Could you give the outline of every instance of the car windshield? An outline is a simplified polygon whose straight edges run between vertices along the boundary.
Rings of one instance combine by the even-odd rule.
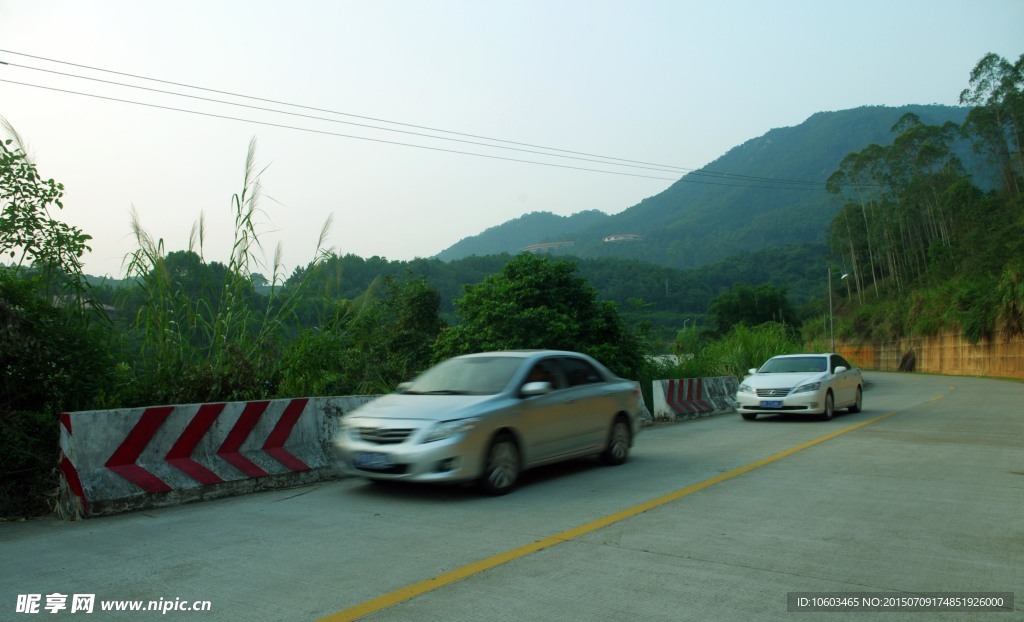
[[[457,395],[459,394],[486,395],[499,393],[508,385],[516,371],[520,368],[524,359],[516,357],[490,356],[486,357],[471,357],[450,359],[426,371],[404,388],[403,392],[407,394]]]
[[[759,369],[759,373],[801,373],[822,372],[827,370],[827,358],[823,356],[807,356],[805,357],[781,357],[773,358],[768,361]]]

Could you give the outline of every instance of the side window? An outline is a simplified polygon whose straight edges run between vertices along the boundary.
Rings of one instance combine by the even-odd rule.
[[[842,357],[838,355],[830,355],[830,373],[835,373],[835,369],[839,366],[843,366],[848,369],[852,369],[852,366]]]
[[[551,384],[554,389],[564,388],[564,384],[560,380],[560,375],[553,361],[549,359],[537,362],[530,371],[527,376],[523,384],[534,382],[547,382]]]
[[[601,382],[603,380],[601,376],[593,366],[586,361],[574,358],[562,358],[561,363],[566,375],[568,386],[576,386]]]

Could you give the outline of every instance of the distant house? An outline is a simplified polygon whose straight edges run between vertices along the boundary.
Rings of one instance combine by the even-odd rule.
[[[610,235],[603,238],[603,243],[614,243],[635,242],[643,240],[643,236],[635,234],[613,234],[615,235]]]
[[[552,252],[558,249],[575,246],[573,241],[563,241],[561,242],[555,242],[534,244],[520,249],[520,252],[527,252],[535,254],[543,254]]]

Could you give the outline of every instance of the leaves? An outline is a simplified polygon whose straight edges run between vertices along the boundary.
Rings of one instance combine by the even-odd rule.
[[[599,301],[595,289],[584,279],[576,275],[576,264],[565,260],[553,261],[523,253],[508,262],[500,273],[489,276],[477,285],[466,288],[466,294],[455,303],[461,323],[442,334],[435,349],[435,360],[473,351],[536,348],[575,350],[591,354],[620,374],[632,375],[641,367],[642,338],[624,325],[612,303]]]

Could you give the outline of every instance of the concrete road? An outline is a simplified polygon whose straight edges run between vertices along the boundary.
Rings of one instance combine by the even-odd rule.
[[[465,489],[372,485],[357,479],[72,523],[46,519],[0,526],[0,619],[193,620],[482,620],[608,620],[1024,620],[1024,384],[984,379],[869,373],[864,412],[823,422],[777,416],[744,423],[738,415],[656,426],[642,432],[629,464],[612,468],[585,459],[527,474],[520,488],[509,496],[487,499]],[[1013,593],[1014,610],[998,612],[789,612],[787,594],[794,593]],[[101,612],[101,606],[117,600],[151,602],[169,611]],[[70,612],[75,595],[94,595],[93,613]],[[51,614],[45,605],[52,594],[65,595],[66,609]],[[36,604],[39,614],[18,613]]]

